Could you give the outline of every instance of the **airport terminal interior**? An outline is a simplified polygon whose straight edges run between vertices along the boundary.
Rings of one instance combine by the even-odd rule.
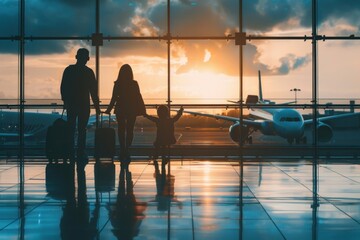
[[[360,5],[357,1],[293,0],[108,0],[50,1],[0,0],[0,23],[0,44],[0,239],[100,239],[245,239],[360,239],[360,111],[359,84],[360,68],[357,59],[360,52]],[[85,153],[77,138],[83,134],[75,128],[74,156],[53,145],[54,139],[65,139],[66,133],[58,131],[53,139],[50,134],[60,121],[67,129],[70,119],[61,88],[67,67],[79,62],[79,48],[89,50],[89,58],[85,63],[94,74],[94,91],[89,94],[91,113],[86,124]],[[96,95],[102,112],[106,111],[114,94],[123,66],[129,66],[138,85],[146,110],[137,115],[131,145],[125,150],[118,137],[122,114],[113,111],[109,114],[97,114]],[[160,109],[169,109],[163,117],[174,123],[174,130],[165,128],[172,140],[159,149],[157,143],[161,138]],[[99,140],[99,132],[112,129],[114,142]],[[111,150],[100,153],[100,146]],[[115,101],[126,98],[116,94]],[[131,109],[138,103],[128,102]],[[64,142],[71,145],[70,137]]]

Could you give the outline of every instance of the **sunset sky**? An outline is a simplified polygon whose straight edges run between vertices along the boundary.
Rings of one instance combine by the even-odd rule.
[[[228,99],[239,99],[239,51],[234,41],[218,40],[182,40],[171,43],[171,95],[175,103],[223,103]],[[298,98],[311,98],[312,75],[311,41],[257,41],[253,40],[244,47],[244,98],[248,94],[257,94],[257,71],[262,70],[264,97],[281,100],[295,98],[291,88],[301,88]],[[101,48],[100,73],[100,98],[109,99],[120,66],[126,62],[133,67],[134,75],[139,84],[146,103],[164,103],[167,97],[167,46],[165,41],[105,41]],[[28,41],[25,45],[25,65],[26,99],[60,99],[59,88],[63,69],[68,65],[74,63],[76,50],[80,47],[87,47],[92,55],[88,66],[95,70],[94,48],[88,41]],[[95,30],[95,1],[83,0],[26,0],[26,36],[90,36]],[[238,31],[238,0],[171,0],[171,36],[224,36]],[[244,0],[244,30],[248,35],[295,36],[311,36],[311,0]],[[319,96],[323,99],[339,98],[350,99],[359,98],[360,54],[360,41],[320,41],[318,56]],[[162,36],[166,34],[166,1],[162,0],[103,0],[100,7],[100,31],[106,36]],[[319,0],[318,34],[330,36],[360,36],[360,2],[356,0]],[[0,99],[11,99],[18,97],[18,66],[17,43],[3,39],[0,43]],[[0,0],[0,36],[5,37],[18,35],[18,1]]]

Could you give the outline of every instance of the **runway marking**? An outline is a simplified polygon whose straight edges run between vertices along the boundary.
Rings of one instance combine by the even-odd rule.
[[[177,143],[183,135],[181,134],[180,134],[176,141]]]

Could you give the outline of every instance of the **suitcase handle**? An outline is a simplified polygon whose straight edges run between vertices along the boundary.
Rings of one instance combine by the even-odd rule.
[[[103,116],[104,114],[108,114],[109,116],[109,120],[108,123],[110,128],[111,114],[112,113],[100,112],[100,123],[101,121],[100,126],[102,129],[103,125],[102,127],[103,123]]]

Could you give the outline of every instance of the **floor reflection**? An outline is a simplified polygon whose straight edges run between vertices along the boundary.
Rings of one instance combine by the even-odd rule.
[[[133,159],[130,165],[121,167],[119,163],[105,162],[88,164],[84,170],[69,164],[25,164],[21,170],[21,166],[11,163],[0,165],[0,239],[315,239],[357,239],[360,234],[360,174],[360,164],[347,162],[323,163],[314,166],[311,161],[263,161],[259,159],[248,161],[230,160],[224,161],[191,159],[184,161],[174,159],[156,162],[145,160]],[[314,171],[318,173],[319,181],[313,181]],[[315,189],[312,183],[318,183]]]
[[[145,218],[144,211],[146,210],[147,204],[146,202],[138,202],[136,199],[133,188],[134,186],[132,178],[132,174],[129,170],[129,167],[125,165],[121,165],[119,177],[118,194],[117,192],[116,202],[113,204],[109,203],[107,207],[109,212],[109,216],[112,227],[112,232],[114,236],[118,239],[132,239],[137,236],[140,230],[142,220]]]
[[[66,197],[66,203],[62,208],[63,214],[60,221],[61,239],[95,239],[98,231],[97,226],[97,217],[98,215],[96,207],[92,214],[90,214],[89,202],[87,198],[86,177],[85,170],[81,168],[77,168],[76,172],[77,174],[77,195],[75,194],[76,190],[75,182],[74,165],[70,164],[55,164],[55,170],[59,170],[66,178],[62,178],[65,184],[59,184],[60,190],[58,188],[56,197]]]
[[[161,162],[161,168],[160,170],[159,164],[157,160],[154,161],[154,176],[156,184],[156,190],[157,188],[155,199],[154,201],[157,202],[157,207],[158,211],[168,211],[172,202],[175,202],[179,209],[182,209],[182,205],[181,201],[179,201],[175,195],[175,176],[170,174],[170,159],[168,158],[164,158]],[[167,174],[166,167],[167,165],[168,167],[168,172]]]

